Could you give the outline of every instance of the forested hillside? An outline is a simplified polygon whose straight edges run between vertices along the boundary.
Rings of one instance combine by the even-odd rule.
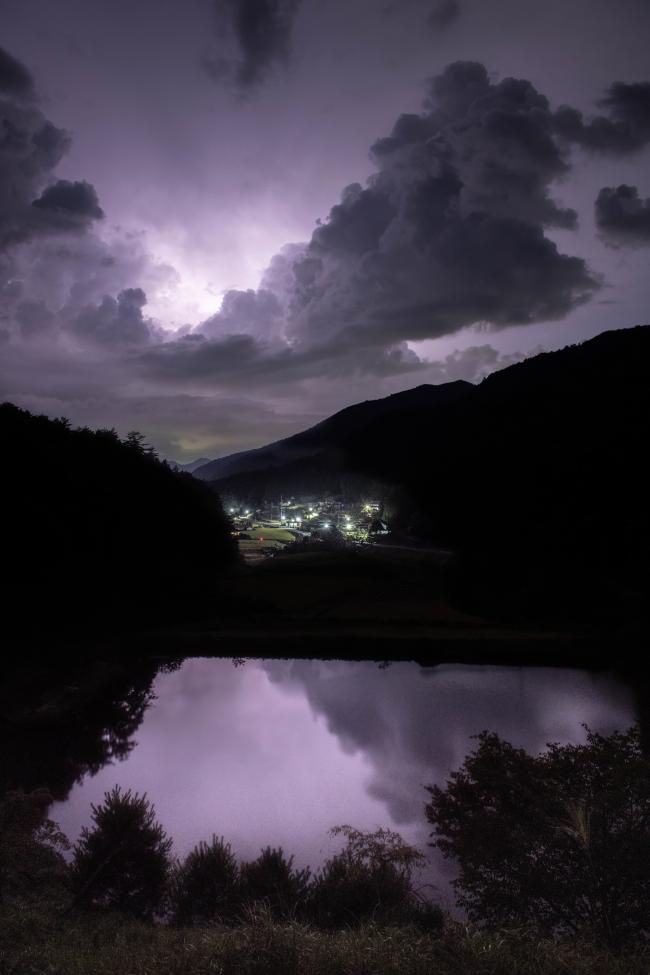
[[[102,628],[123,618],[148,620],[188,610],[213,596],[220,576],[236,561],[236,550],[217,496],[189,475],[175,472],[149,451],[140,435],[132,434],[122,443],[113,430],[71,429],[68,422],[34,415],[5,402],[0,408],[0,443],[6,469],[3,476],[6,528],[3,544],[5,619],[21,629],[93,618]]]
[[[537,356],[493,374],[476,386],[464,382],[422,387],[345,410],[300,436],[322,444],[307,461],[277,464],[213,482],[214,489],[248,500],[291,493],[376,494],[381,484],[393,525],[429,542],[459,551],[457,586],[463,603],[481,612],[513,617],[612,619],[638,618],[647,602],[647,555],[650,543],[645,467],[649,429],[650,393],[646,367],[650,357],[650,326],[604,333],[584,343]]]
[[[481,609],[537,615],[624,617],[642,612],[648,593],[647,553],[650,539],[645,468],[649,427],[650,393],[646,366],[650,358],[650,326],[605,333],[580,345],[540,355],[488,377],[444,414],[415,410],[409,415],[384,418],[346,444],[347,463],[353,468],[397,486],[395,513],[401,525],[431,540],[456,547],[461,553],[462,588]]]

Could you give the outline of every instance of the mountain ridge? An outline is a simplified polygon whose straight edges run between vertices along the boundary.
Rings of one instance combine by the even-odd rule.
[[[347,436],[364,426],[370,419],[375,420],[384,415],[398,411],[441,404],[458,398],[472,387],[471,383],[461,380],[440,384],[424,384],[380,398],[362,401],[344,408],[305,430],[293,435],[250,450],[237,452],[196,467],[192,473],[201,480],[213,481],[240,474],[248,474],[313,456],[325,448],[338,446],[338,442],[332,439],[342,432]]]

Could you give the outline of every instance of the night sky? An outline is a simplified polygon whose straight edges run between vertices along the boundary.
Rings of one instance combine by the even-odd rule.
[[[201,0],[0,0],[0,398],[79,424],[142,430],[164,456],[183,461],[226,454],[291,434],[354,402],[425,383],[479,378],[534,351],[558,348],[608,329],[648,323],[650,226],[650,2],[644,0]]]

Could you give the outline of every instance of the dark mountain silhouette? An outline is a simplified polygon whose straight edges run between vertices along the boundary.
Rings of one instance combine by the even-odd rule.
[[[455,548],[460,554],[456,585],[463,601],[479,611],[515,616],[611,618],[637,617],[648,597],[647,566],[649,543],[646,466],[650,393],[647,370],[650,359],[650,326],[607,332],[581,344],[538,356],[493,374],[476,386],[465,383],[419,388],[347,409],[300,435],[256,451],[256,459],[267,458],[266,469],[241,471],[213,483],[221,492],[250,500],[278,493],[279,486],[286,494],[331,491],[350,494],[381,484],[395,524],[419,538]],[[312,449],[307,460],[277,463],[286,445]]]
[[[214,481],[259,471],[263,472],[309,459],[314,462],[322,455],[322,460],[326,460],[325,467],[335,463],[339,452],[350,437],[360,433],[370,424],[385,417],[398,415],[405,411],[434,408],[454,403],[473,387],[468,383],[459,381],[437,386],[424,385],[377,400],[366,401],[346,408],[305,431],[260,448],[236,453],[207,463],[196,468],[193,473],[202,480]]]
[[[0,406],[0,444],[4,457],[10,459],[3,476],[5,523],[3,535],[3,622],[24,629],[92,620],[101,630],[126,618],[148,621],[188,611],[213,597],[219,578],[237,558],[235,546],[217,496],[189,474],[178,473],[156,458],[135,432],[122,443],[113,430],[71,429],[68,421],[36,416],[7,403]]]

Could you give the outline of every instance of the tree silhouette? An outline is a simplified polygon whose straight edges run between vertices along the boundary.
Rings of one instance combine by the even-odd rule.
[[[70,848],[67,839],[56,824],[47,817],[47,809],[53,800],[51,795],[46,789],[38,789],[28,794],[19,790],[7,792],[0,801],[0,904],[13,898],[21,901],[45,898],[52,904],[67,896],[67,866],[62,853]]]
[[[176,923],[188,925],[218,921],[227,922],[234,920],[240,905],[237,865],[230,846],[222,837],[213,836],[210,844],[201,841],[187,856],[183,863],[177,866],[172,884],[172,914]]]
[[[129,431],[123,445],[141,455],[147,455],[155,457],[157,452],[146,442],[146,436],[138,431]]]
[[[84,828],[74,851],[72,871],[76,902],[82,905],[117,910],[149,921],[163,908],[172,866],[170,855],[172,843],[156,820],[154,807],[146,798],[130,791],[122,792],[118,786],[106,793],[102,805],[92,807],[93,829]]]
[[[626,732],[603,737],[588,730],[586,745],[550,746],[547,753],[534,757],[486,731],[478,737],[478,747],[452,775],[446,787],[430,786],[431,800],[425,811],[434,829],[434,845],[459,864],[458,902],[472,920],[496,926],[532,924],[552,933],[592,936],[613,945],[645,936],[650,924],[650,762],[641,752],[639,730],[635,727]]]

